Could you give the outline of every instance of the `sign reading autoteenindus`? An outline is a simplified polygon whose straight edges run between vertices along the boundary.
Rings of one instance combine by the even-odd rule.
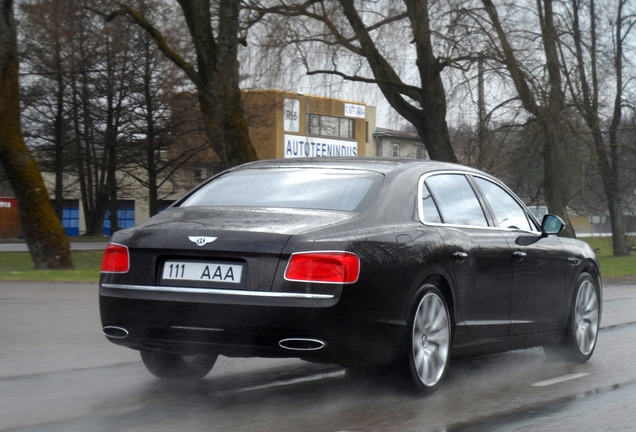
[[[310,137],[308,142],[306,137],[294,135],[284,135],[284,158],[291,158],[318,157],[335,157],[358,156],[358,147],[357,142],[315,137]]]

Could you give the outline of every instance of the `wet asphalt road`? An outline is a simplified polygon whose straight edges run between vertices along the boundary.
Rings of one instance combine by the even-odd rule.
[[[136,352],[110,344],[100,333],[96,284],[0,283],[0,431],[328,431],[536,431],[636,430],[636,285],[605,287],[604,315],[597,349],[590,362],[580,365],[547,361],[540,348],[452,362],[446,381],[437,393],[424,397],[413,395],[387,375],[350,375],[338,366],[306,363],[299,360],[235,359],[221,358],[209,376],[196,383],[163,382],[152,377],[144,368]]]

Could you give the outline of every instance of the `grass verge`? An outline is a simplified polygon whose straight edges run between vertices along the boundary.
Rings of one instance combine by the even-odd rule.
[[[611,237],[589,237],[581,239],[590,245],[595,251],[601,267],[601,271],[604,278],[609,277],[615,277],[636,275],[636,252],[632,251],[632,254],[628,256],[618,257],[613,256]]]
[[[73,270],[35,270],[28,252],[0,252],[0,280],[11,281],[43,281],[66,282],[98,282],[103,254],[103,250],[87,250],[85,251],[72,251],[72,257],[75,267]]]

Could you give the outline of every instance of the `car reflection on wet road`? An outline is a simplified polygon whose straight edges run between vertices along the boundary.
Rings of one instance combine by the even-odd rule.
[[[604,313],[596,352],[589,362],[581,365],[547,361],[541,349],[519,351],[452,362],[444,387],[427,397],[413,395],[390,375],[347,371],[336,365],[314,364],[296,360],[232,359],[222,358],[209,376],[198,382],[172,382],[155,379],[146,372],[136,352],[116,348],[101,336],[95,284],[43,284],[2,282],[0,288],[0,431],[299,431],[452,431],[493,430],[499,431],[562,430],[630,430],[636,422],[636,343],[636,286],[605,286]]]

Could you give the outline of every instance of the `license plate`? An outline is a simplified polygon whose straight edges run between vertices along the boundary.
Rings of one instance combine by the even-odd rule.
[[[241,283],[242,272],[243,268],[242,265],[204,262],[165,261],[163,268],[162,279],[167,280],[181,280],[207,282],[216,282],[237,284]]]

